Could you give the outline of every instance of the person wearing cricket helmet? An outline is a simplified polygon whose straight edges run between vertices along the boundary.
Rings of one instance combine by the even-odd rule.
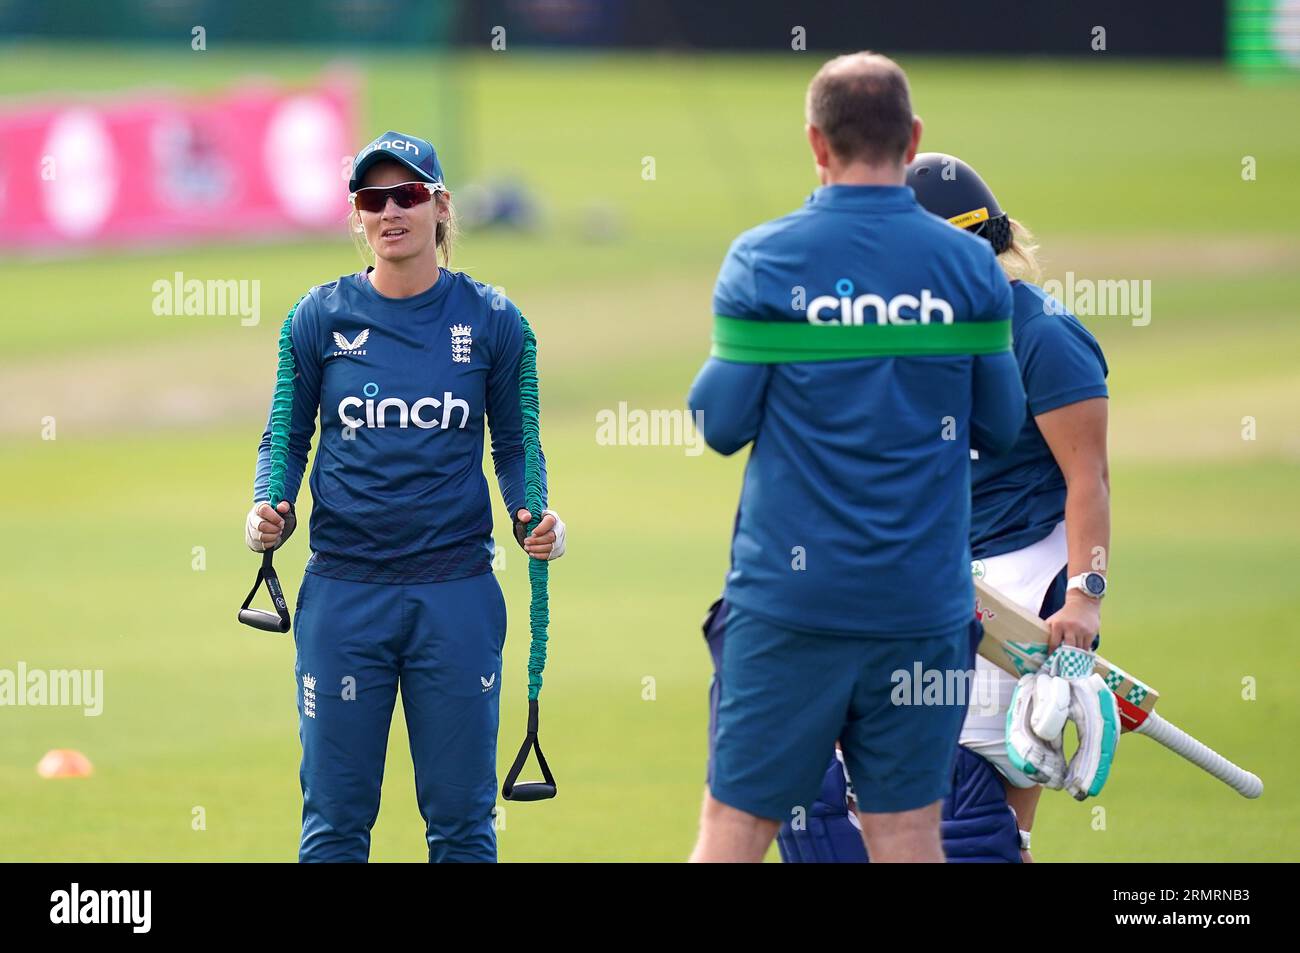
[[[311,289],[292,310],[281,340],[293,356],[292,400],[286,455],[276,464],[272,444],[276,407],[259,446],[252,508],[246,520],[246,544],[258,553],[281,545],[295,526],[294,508],[319,410],[320,436],[311,476],[310,558],[298,597],[295,632],[303,807],[300,861],[365,861],[377,812],[391,716],[400,686],[430,861],[492,861],[497,857],[494,824],[496,745],[506,611],[493,571],[494,548],[489,490],[481,468],[486,424],[491,428],[491,449],[499,488],[515,526],[515,537],[532,560],[557,559],[565,550],[565,525],[551,509],[534,516],[525,506],[525,441],[520,366],[530,332],[517,307],[499,290],[450,269],[453,207],[436,151],[420,137],[389,131],[356,155],[350,178],[350,228],[374,254],[374,265]],[[284,485],[270,500],[272,472],[280,466]]]
[[[970,166],[953,156],[931,152],[917,157],[908,170],[908,183],[925,209],[989,241],[1013,285],[1013,345],[1027,396],[1028,413],[1020,435],[1009,452],[993,457],[972,452],[972,556],[985,581],[1046,620],[1050,633],[1049,649],[1084,653],[1088,662],[1100,631],[1100,606],[1107,589],[1106,574],[1110,556],[1107,363],[1096,339],[1064,306],[1035,284],[1038,268],[1029,230],[1002,211],[991,189]],[[1025,857],[1041,786],[1068,787],[1077,798],[1099,792],[1110,764],[1105,756],[1088,778],[1064,769],[1056,736],[1047,739],[1046,763],[1027,763],[1015,718],[1009,739],[1007,713],[1014,695],[1030,689],[980,657],[977,661],[978,676],[999,701],[995,712],[972,705],[959,743],[997,767],[1023,836]],[[1104,717],[1113,699],[1105,697],[1081,705],[1085,714]],[[1087,679],[1070,680],[1075,692],[1086,691]]]
[[[1013,347],[1027,397],[1028,415],[1012,449],[995,456],[971,450],[973,567],[990,585],[1045,619],[1051,631],[1050,648],[1080,654],[1086,665],[1098,637],[1110,542],[1109,481],[1107,457],[1107,365],[1096,339],[1066,308],[1031,281],[1039,271],[1030,232],[1005,212],[985,181],[963,160],[941,153],[923,153],[908,164],[906,181],[925,210],[988,241],[1013,286]],[[1042,786],[1066,787],[1079,798],[1099,792],[1115,750],[1105,751],[1096,764],[1070,771],[1061,756],[1059,727],[1040,739],[1028,724],[1034,687],[1049,693],[1063,687],[1053,676],[1025,676],[1020,682],[979,657],[972,700],[961,734],[951,793],[944,804],[942,832],[949,860],[1029,862],[1029,837]],[[866,860],[859,837],[849,829],[853,806],[839,759],[833,759],[806,830],[786,826],[778,839],[785,860]],[[1085,679],[1070,680],[1082,719],[1105,719],[1109,692],[1092,699]],[[1008,710],[1018,709],[1009,726]]]

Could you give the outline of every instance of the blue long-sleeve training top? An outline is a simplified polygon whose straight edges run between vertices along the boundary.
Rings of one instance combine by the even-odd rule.
[[[866,357],[829,361],[749,364],[711,357],[698,375],[688,399],[712,448],[727,454],[753,443],[741,492],[725,594],[730,603],[795,629],[871,637],[922,637],[950,632],[973,616],[974,596],[970,573],[970,447],[997,453],[1011,447],[1025,416],[1025,395],[1010,347],[998,353]],[[906,186],[830,186],[819,188],[801,209],[744,233],[732,244],[717,281],[713,302],[716,315],[759,322],[895,325],[1006,322],[1012,317],[1012,291],[988,243],[924,211]]]
[[[482,468],[485,419],[491,430],[493,460],[500,491],[511,516],[524,506],[524,458],[518,372],[523,340],[520,312],[503,294],[460,273],[444,269],[430,290],[402,300],[382,296],[362,272],[313,288],[296,308],[291,327],[296,372],[285,493],[290,502],[297,498],[319,412],[320,439],[310,478],[312,501],[308,571],[343,579],[380,582],[426,582],[461,578],[489,571],[493,552],[491,504]],[[270,468],[270,419],[258,450],[253,500],[266,500]]]
[[[979,559],[1016,551],[1047,537],[1064,517],[1067,483],[1035,420],[1037,416],[1080,401],[1107,397],[1107,364],[1097,339],[1071,314],[1037,285],[1017,280],[1014,287],[1013,344],[1028,402],[1028,414],[1013,447],[998,456],[980,452],[972,463],[972,556]]]

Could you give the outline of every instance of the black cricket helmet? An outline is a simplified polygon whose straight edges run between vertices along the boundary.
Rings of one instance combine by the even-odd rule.
[[[986,239],[998,255],[1010,246],[1012,238],[1010,221],[991,190],[974,169],[956,157],[941,153],[919,153],[907,167],[905,184],[912,188],[920,205],[928,211],[945,219],[951,223]]]

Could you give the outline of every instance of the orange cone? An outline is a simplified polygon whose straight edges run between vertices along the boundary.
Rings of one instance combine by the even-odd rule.
[[[45,754],[36,767],[39,776],[45,779],[86,777],[92,774],[93,766],[87,757],[79,751],[68,749],[54,749]]]

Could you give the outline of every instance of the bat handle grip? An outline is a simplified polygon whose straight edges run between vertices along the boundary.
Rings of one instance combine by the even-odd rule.
[[[1263,793],[1263,783],[1259,777],[1233,763],[1152,711],[1134,731],[1151,738],[1194,764],[1231,787],[1244,797],[1254,799]]]

